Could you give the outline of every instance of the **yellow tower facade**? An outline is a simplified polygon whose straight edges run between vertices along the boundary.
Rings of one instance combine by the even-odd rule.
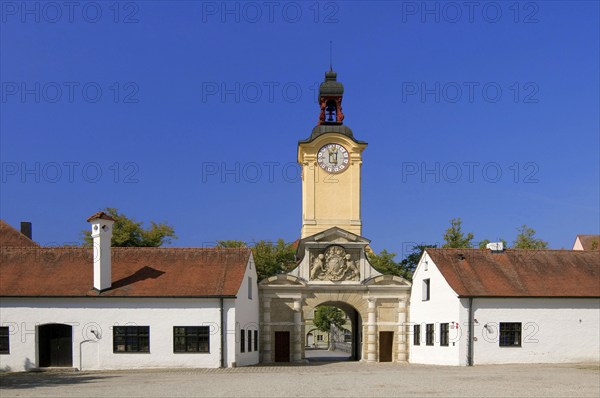
[[[333,227],[338,227],[360,236],[362,235],[361,207],[361,176],[362,154],[368,143],[355,139],[352,130],[343,124],[344,117],[342,110],[343,85],[337,81],[337,74],[331,70],[325,74],[325,80],[320,86],[319,101],[321,110],[318,123],[308,139],[300,141],[298,145],[298,161],[302,167],[302,239]]]

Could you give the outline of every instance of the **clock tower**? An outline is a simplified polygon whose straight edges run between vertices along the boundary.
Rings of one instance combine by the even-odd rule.
[[[298,142],[298,161],[302,167],[302,239],[333,227],[337,227],[360,236],[362,235],[361,209],[361,175],[362,153],[368,143],[354,139],[353,131],[343,123],[342,102],[344,87],[337,79],[337,73],[330,69],[325,75],[325,81],[320,84],[319,95],[320,112],[318,124],[313,129],[309,138]]]

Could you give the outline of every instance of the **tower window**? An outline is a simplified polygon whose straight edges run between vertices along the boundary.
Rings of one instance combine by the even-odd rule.
[[[326,104],[326,110],[325,108],[326,114],[326,122],[336,122],[337,120],[337,105],[335,101],[333,100],[329,100]]]

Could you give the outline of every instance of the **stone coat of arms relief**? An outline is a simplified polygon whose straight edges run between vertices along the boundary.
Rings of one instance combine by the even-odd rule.
[[[360,276],[359,269],[357,265],[357,261],[352,259],[352,255],[347,253],[343,247],[339,246],[329,246],[324,252],[317,255],[312,255],[310,267],[310,280],[335,281],[354,281],[359,280]]]

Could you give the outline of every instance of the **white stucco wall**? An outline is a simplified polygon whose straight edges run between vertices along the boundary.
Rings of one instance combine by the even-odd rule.
[[[474,328],[474,334],[477,338],[474,347],[474,364],[522,363],[547,363],[600,361],[600,299],[588,298],[476,298],[473,302],[475,312],[474,317],[477,321]],[[518,322],[522,323],[521,347],[500,347],[498,340],[498,322]]]
[[[473,364],[531,363],[594,362],[600,361],[600,299],[596,298],[473,298],[473,315],[474,321],[473,334],[476,339],[473,343]],[[425,254],[422,258],[414,274],[410,303],[410,332],[412,333],[414,323],[421,324],[421,346],[415,346],[411,335],[409,361],[413,363],[448,365],[467,365],[469,313],[469,298],[459,298],[445,280],[431,259]],[[520,322],[522,326],[521,347],[499,347],[499,322]],[[449,332],[450,345],[442,347],[439,340],[439,323],[458,322],[459,328]],[[425,345],[426,323],[435,324],[435,341],[433,346]],[[422,280],[430,278],[430,301],[422,301]]]
[[[236,346],[236,353],[235,358],[236,366],[245,366],[259,363],[259,357],[260,345],[258,350],[254,350],[254,330],[259,331],[259,304],[258,289],[256,269],[252,256],[246,268],[246,271],[235,301],[235,311],[236,333],[228,337],[236,344],[229,344],[230,347]],[[245,352],[241,354],[240,345],[241,341],[240,334],[241,329],[245,330],[246,335],[245,348]],[[252,330],[252,346],[248,347],[247,331]],[[248,289],[252,289],[251,299],[249,298]],[[248,278],[252,278],[249,286]],[[258,337],[260,343],[260,335]]]
[[[2,298],[0,309],[0,325],[10,327],[10,354],[0,355],[0,369],[18,371],[38,367],[37,326],[52,323],[69,324],[73,326],[73,367],[84,369],[113,369],[167,367],[207,367],[212,368],[220,366],[220,299],[161,299],[65,298]],[[136,325],[150,327],[150,353],[113,353],[113,326]],[[173,353],[173,326],[210,326],[210,353]],[[100,340],[93,335],[92,328],[100,332]]]
[[[583,245],[582,245],[580,240],[579,237],[576,237],[576,239],[572,248],[572,250],[575,250],[580,251],[584,250]]]
[[[465,334],[467,330],[464,325],[468,317],[457,295],[448,284],[429,256],[425,253],[422,257],[414,273],[410,301],[410,311],[409,362],[424,364],[457,365],[466,363],[466,355],[461,356],[460,352],[466,352],[466,348],[460,346],[466,344]],[[448,346],[440,346],[440,323],[450,323]],[[426,346],[426,324],[434,324],[435,337],[433,346]],[[421,324],[421,343],[418,347],[413,344],[413,324]],[[430,300],[423,302],[423,292],[422,288],[424,279],[430,279]]]

